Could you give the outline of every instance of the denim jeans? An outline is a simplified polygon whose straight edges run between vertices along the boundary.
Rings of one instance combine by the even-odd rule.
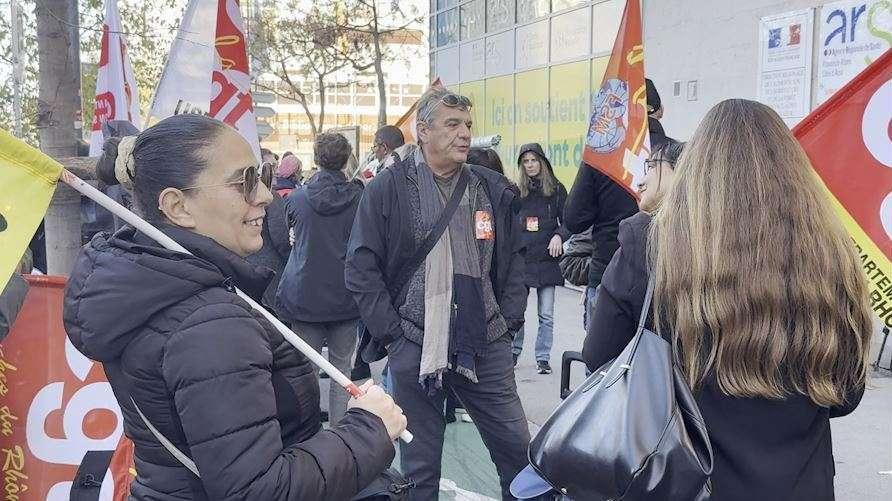
[[[553,324],[555,293],[556,286],[553,286],[536,288],[537,296],[538,330],[535,346],[535,356],[537,361],[550,361],[550,354],[553,342]],[[519,329],[515,334],[512,346],[512,352],[518,356],[522,351],[524,336],[525,326]]]

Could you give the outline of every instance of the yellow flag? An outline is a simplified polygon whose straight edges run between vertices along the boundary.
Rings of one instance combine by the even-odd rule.
[[[38,225],[44,217],[63,168],[61,164],[32,147],[19,140],[4,130],[0,128],[0,291],[5,286],[22,257]]]

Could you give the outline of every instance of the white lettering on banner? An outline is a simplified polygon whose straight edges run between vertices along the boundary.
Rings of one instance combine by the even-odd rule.
[[[46,419],[50,413],[63,408],[62,400],[65,383],[55,382],[47,385],[38,392],[29,408],[26,425],[26,434],[28,445],[33,455],[42,461],[59,464],[78,465],[87,451],[94,450],[114,450],[123,434],[122,416],[110,386],[108,382],[98,382],[87,385],[75,392],[63,410],[63,428],[67,438],[61,439],[49,437],[46,433],[45,427]],[[104,409],[115,413],[117,420],[116,428],[109,436],[99,439],[94,439],[86,436],[83,431],[83,420],[90,411]]]
[[[866,148],[876,160],[887,167],[892,168],[892,104],[892,79],[878,88],[867,104],[862,120],[862,135]],[[892,237],[892,191],[885,196],[880,208],[880,219],[887,236]]]
[[[252,102],[250,93],[246,92],[241,92],[237,86],[231,82],[223,72],[219,71],[214,71],[212,75],[213,89],[212,93],[214,96],[210,104],[210,115],[236,128],[236,123],[248,112],[252,110]],[[223,112],[224,109],[228,110],[224,116]]]

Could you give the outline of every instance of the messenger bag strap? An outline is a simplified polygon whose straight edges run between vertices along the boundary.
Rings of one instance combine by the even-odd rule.
[[[469,176],[468,169],[463,165],[460,169],[459,178],[450,198],[435,224],[415,252],[402,268],[390,288],[392,297],[396,293],[395,304],[399,306],[403,301],[407,292],[406,287],[417,269],[424,261],[429,253],[443,234],[460,203],[469,182]],[[403,172],[398,175],[404,177]]]

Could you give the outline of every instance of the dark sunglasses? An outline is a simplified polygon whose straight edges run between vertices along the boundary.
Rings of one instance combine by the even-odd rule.
[[[264,162],[259,166],[249,166],[244,169],[242,179],[226,183],[192,186],[180,189],[180,191],[184,191],[205,188],[218,187],[236,185],[242,185],[241,190],[247,203],[254,206],[258,199],[258,189],[261,182],[269,189],[271,189],[274,175],[273,164],[268,162]]]

